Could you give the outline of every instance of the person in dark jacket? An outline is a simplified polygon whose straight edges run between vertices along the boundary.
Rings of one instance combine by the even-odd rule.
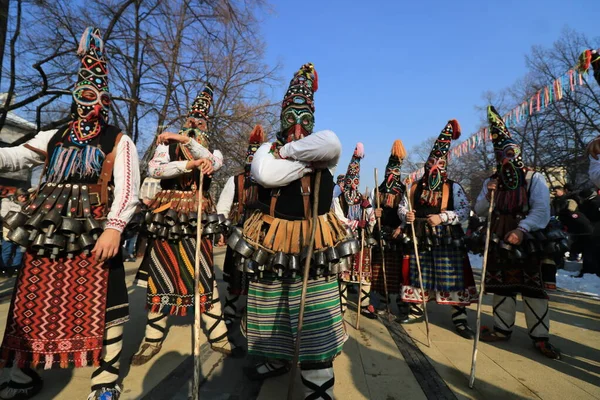
[[[584,253],[584,264],[580,276],[583,276],[583,273],[595,273],[600,277],[600,247],[596,246],[600,239],[600,196],[598,196],[597,191],[592,188],[582,190],[580,195],[581,201],[579,209],[591,223],[592,227],[592,233],[590,237],[588,251]],[[586,264],[586,254],[588,258],[588,262]]]

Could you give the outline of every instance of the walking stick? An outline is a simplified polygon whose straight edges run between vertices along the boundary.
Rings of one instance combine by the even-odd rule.
[[[385,293],[386,305],[388,316],[388,321],[391,322],[392,318],[392,314],[390,308],[388,293],[387,278],[385,266],[385,258],[383,240],[381,221],[380,216],[377,219],[378,228],[380,233],[380,246],[382,265],[382,269],[384,281],[384,289]],[[380,201],[378,181],[378,171],[376,167],[374,171],[375,185],[375,191],[376,203],[378,210],[380,207]]]
[[[359,292],[357,312],[356,323],[356,330],[359,330],[360,325],[360,318],[362,306],[362,296],[363,274],[363,270],[364,248],[364,232],[365,228],[361,228],[361,248],[358,265],[359,269]],[[363,207],[361,219],[366,220],[366,211]]]
[[[431,346],[430,335],[430,330],[426,304],[424,287],[422,277],[422,273],[419,256],[417,239],[414,226],[414,223],[410,223],[412,235],[413,247],[414,247],[415,259],[417,266],[419,282],[421,293],[422,302],[424,315],[425,316],[426,330],[428,346],[429,347]],[[406,196],[409,212],[412,212],[412,200],[409,194],[410,190],[409,185],[407,185]]]
[[[192,397],[193,400],[199,400],[199,392],[201,365],[200,349],[201,321],[200,292],[199,293],[200,277],[201,240],[203,228],[202,227],[202,214],[203,192],[203,182],[204,174],[200,169],[200,179],[198,192],[197,225],[196,246],[194,276],[194,335],[193,339],[194,347],[193,351],[194,359],[194,373]]]
[[[494,195],[495,195],[494,190],[490,190],[490,202],[488,210],[488,218],[486,230],[486,240],[484,250],[480,288],[477,309],[477,317],[476,330],[473,350],[471,370],[469,382],[469,387],[473,389],[475,378],[477,353],[481,327],[481,311],[485,285],[485,278],[487,265],[487,261],[489,249],[490,237],[492,214],[495,200]]]
[[[308,251],[304,267],[303,276],[303,280],[297,332],[294,355],[291,368],[290,381],[287,398],[289,400],[293,400],[293,392],[299,357],[305,307],[308,280],[311,261],[313,255],[316,231],[318,219],[318,208],[320,187],[321,175],[321,170],[317,170],[315,176],[314,195],[313,199],[312,222],[311,235],[309,240]]]

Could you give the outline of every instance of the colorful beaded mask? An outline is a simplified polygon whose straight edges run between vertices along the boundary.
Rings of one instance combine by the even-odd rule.
[[[442,185],[447,179],[447,158],[452,140],[455,140],[459,138],[461,133],[459,124],[457,120],[449,120],[446,125],[436,140],[428,159],[424,167],[425,173],[424,177],[427,177],[427,189],[433,191],[441,190]]]
[[[392,194],[403,194],[404,186],[401,179],[401,169],[406,153],[405,149],[401,140],[396,140],[393,144],[390,156],[387,163],[384,177],[384,181],[380,186],[379,190],[381,193]]]
[[[494,107],[490,105],[487,110],[490,127],[490,131],[493,143],[494,151],[497,164],[497,172],[503,188],[510,190],[514,190],[523,184],[522,179],[525,166],[522,157],[521,148],[513,139],[503,120]]]
[[[343,190],[346,202],[349,205],[361,204],[362,196],[359,189],[360,181],[360,162],[363,157],[364,159],[364,148],[363,144],[359,142],[356,146],[344,179]]]
[[[207,83],[204,89],[198,94],[190,108],[187,119],[179,133],[196,139],[199,143],[208,148],[210,141],[208,130],[208,124],[209,118],[208,116],[213,99],[213,89],[211,85]]]
[[[108,123],[111,99],[108,87],[108,78],[107,63],[104,53],[104,44],[98,28],[88,27],[82,35],[77,53],[80,58],[81,65],[78,72],[78,78],[73,91],[72,116],[73,120],[70,138],[73,143],[82,145],[88,143],[100,134],[103,126]]]
[[[314,127],[314,93],[318,88],[318,78],[317,73],[312,63],[306,63],[295,74],[291,81],[288,89],[282,103],[282,110],[280,118],[281,122],[281,128],[277,136],[278,141],[284,144],[296,140],[300,139],[311,134]]]

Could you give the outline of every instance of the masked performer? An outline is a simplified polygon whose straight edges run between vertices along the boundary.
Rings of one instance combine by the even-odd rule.
[[[312,133],[314,124],[314,93],[317,89],[317,75],[312,64],[305,64],[294,76],[282,103],[281,128],[274,143],[265,143],[256,151],[251,169],[252,175],[259,185],[257,207],[246,219],[243,230],[237,229],[229,237],[228,244],[240,255],[239,262],[254,276],[249,285],[246,328],[249,354],[263,357],[267,360],[246,371],[251,379],[261,379],[284,374],[293,358],[302,288],[302,272],[312,229],[312,203],[315,195],[315,169],[322,168],[319,190],[315,251],[308,284],[299,361],[307,399],[331,399],[334,382],[332,360],[339,354],[346,339],[341,313],[337,279],[341,265],[347,266],[349,257],[358,250],[358,242],[352,239],[346,240],[346,229],[330,209],[334,184],[332,171],[337,164],[341,151],[341,145],[336,135],[329,130]],[[259,267],[254,269],[249,261],[254,261]]]
[[[345,225],[350,234],[360,237],[359,230],[373,225],[375,221],[371,211],[370,203],[364,198],[359,189],[360,181],[360,161],[364,156],[364,147],[362,143],[357,143],[342,185],[340,194],[333,199],[333,208],[336,215]],[[340,276],[340,294],[343,314],[347,307],[348,283],[359,284],[359,267],[362,267],[362,274],[363,282],[360,297],[360,313],[370,319],[377,319],[374,307],[370,303],[371,273],[371,247],[366,247],[354,257],[352,270],[344,271]],[[362,266],[358,263],[362,257]]]
[[[57,368],[97,366],[92,375],[92,392],[88,399],[98,399],[105,396],[119,397],[120,389],[117,383],[122,342],[123,323],[129,319],[127,291],[121,250],[121,234],[134,212],[138,201],[139,169],[136,147],[128,136],[123,135],[118,127],[107,124],[111,99],[108,89],[107,68],[102,39],[98,28],[87,28],[81,39],[78,51],[81,63],[73,94],[72,121],[57,130],[39,132],[32,140],[16,148],[0,149],[0,167],[4,170],[18,170],[45,163],[44,181],[30,202],[21,211],[5,221],[10,227],[9,239],[26,249],[24,264],[18,275],[1,350],[1,366],[12,365],[10,381],[3,385],[0,394],[1,399],[24,399],[32,397],[42,386],[41,378],[31,369],[36,367]]]
[[[452,317],[457,333],[468,339],[472,339],[474,335],[467,322],[465,306],[477,301],[477,295],[472,271],[463,239],[464,234],[461,224],[469,218],[470,210],[469,202],[462,187],[447,177],[447,159],[452,140],[458,139],[460,135],[460,127],[457,120],[450,120],[439,135],[427,160],[423,177],[408,189],[408,196],[404,198],[399,207],[399,217],[404,221],[415,224],[416,237],[419,242],[419,253],[424,290],[421,294],[414,250],[410,257],[410,275],[405,277],[402,295],[402,301],[420,304],[424,295],[425,301],[434,300],[439,304],[451,305],[454,310]],[[407,199],[412,203],[412,213],[408,208]]]
[[[251,175],[251,164],[255,153],[265,139],[264,131],[261,125],[256,125],[251,133],[243,172],[228,179],[221,193],[217,206],[217,214],[223,214],[235,226],[242,226],[245,219],[246,204],[255,204],[257,197],[258,187]],[[248,288],[248,275],[242,270],[237,270],[234,258],[235,252],[228,246],[223,269],[224,280],[228,283],[228,295],[225,302],[224,316],[228,324],[241,316],[241,304],[245,305],[245,299],[240,300],[240,296],[246,297]]]
[[[406,188],[401,179],[401,167],[406,156],[406,152],[401,140],[396,140],[393,144],[386,168],[383,182],[379,186],[380,208],[374,211],[376,217],[381,218],[381,233],[376,225],[375,237],[377,238],[377,243],[372,250],[372,289],[380,295],[385,295],[384,279],[382,265],[381,240],[383,240],[388,294],[396,297],[396,301],[399,311],[399,322],[405,322],[418,319],[423,317],[423,311],[416,305],[410,306],[411,303],[403,303],[400,295],[402,287],[402,277],[408,274],[408,264],[403,261],[406,253],[404,249],[408,244],[410,239],[403,231],[397,211],[399,205],[405,194]],[[376,193],[373,189],[370,202],[375,207],[377,203],[375,197]]]
[[[486,181],[476,203],[475,210],[478,215],[486,217],[489,206],[489,194],[492,189],[495,193],[495,203],[492,218],[491,230],[492,234],[485,281],[486,292],[494,294],[493,305],[494,329],[482,328],[481,341],[509,341],[515,321],[516,309],[516,295],[521,292],[528,331],[536,348],[547,357],[555,359],[560,358],[560,352],[549,343],[549,327],[550,323],[548,303],[541,272],[542,254],[534,248],[529,251],[522,250],[517,253],[513,251],[532,235],[536,235],[547,226],[550,220],[550,193],[542,175],[527,170],[523,161],[521,149],[512,138],[510,133],[501,117],[492,106],[488,106],[488,117],[497,165],[497,172]]]
[[[243,350],[230,343],[227,337],[227,329],[222,315],[216,280],[214,276],[213,253],[213,235],[219,232],[219,220],[208,192],[212,173],[222,167],[222,153],[218,150],[211,150],[208,126],[208,114],[213,98],[213,88],[208,84],[192,104],[188,117],[179,134],[165,132],[158,136],[155,154],[149,165],[149,174],[154,178],[161,179],[161,190],[155,197],[146,218],[147,229],[153,239],[141,265],[138,275],[138,283],[147,278],[147,306],[149,310],[144,341],[132,361],[132,365],[141,365],[147,362],[159,352],[164,339],[168,315],[184,316],[194,308],[194,272],[196,245],[201,246],[200,306],[203,324],[207,329],[209,342],[213,350],[238,357],[243,355]],[[196,240],[198,217],[203,219],[202,241],[197,245]],[[203,191],[202,215],[198,215],[199,190]],[[204,174],[203,187],[200,188],[200,170]]]

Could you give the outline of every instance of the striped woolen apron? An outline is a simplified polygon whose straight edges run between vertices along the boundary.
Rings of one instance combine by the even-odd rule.
[[[298,278],[285,280],[265,280],[250,282],[248,297],[246,334],[248,342],[248,353],[253,355],[282,360],[291,360],[293,356],[298,323],[302,286],[302,280]],[[299,361],[304,362],[325,362],[333,360],[342,350],[343,345],[347,338],[342,320],[337,279],[320,278],[308,281],[306,302]]]

